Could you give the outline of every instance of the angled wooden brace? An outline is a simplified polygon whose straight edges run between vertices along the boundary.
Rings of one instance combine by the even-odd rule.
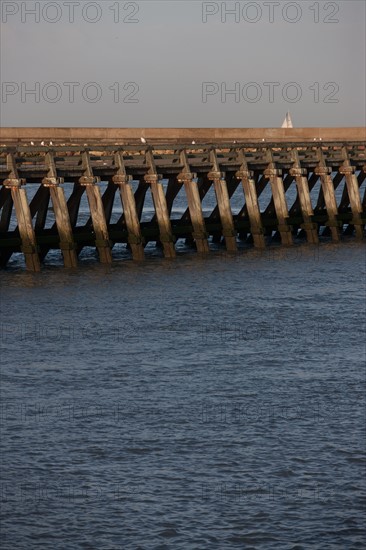
[[[276,168],[273,157],[273,152],[269,149],[267,152],[268,167],[264,172],[265,177],[269,179],[278,223],[278,230],[281,236],[282,245],[293,245],[292,228],[288,222],[289,215],[282,175],[282,171]]]
[[[11,190],[7,188],[3,185],[0,189],[0,209],[1,213],[0,222],[0,232],[3,233],[8,232],[12,214],[13,208],[13,201],[11,193]]]
[[[9,173],[7,178],[3,184],[5,187],[10,188],[17,219],[22,245],[21,249],[24,255],[27,270],[35,272],[40,272],[40,262],[38,253],[35,233],[32,222],[32,218],[27,198],[26,190],[21,186],[25,185],[25,180],[19,178],[13,153],[8,153],[7,158],[7,168]]]
[[[290,171],[290,175],[295,177],[300,206],[304,222],[300,227],[305,230],[308,242],[316,245],[319,241],[317,224],[313,223],[312,218],[314,214],[312,207],[308,180],[306,176],[307,171],[301,167],[298,151],[295,147],[292,151],[293,167]]]
[[[111,263],[112,261],[111,246],[103,204],[99,185],[100,177],[94,177],[90,162],[89,151],[82,151],[82,159],[84,174],[79,180],[80,185],[85,186],[95,235],[96,237],[95,243],[98,250],[100,261],[102,263]]]
[[[207,238],[208,236],[206,231],[204,218],[202,210],[202,206],[199,193],[196,174],[192,173],[189,165],[186,150],[182,150],[180,153],[180,161],[183,166],[183,170],[177,177],[177,181],[183,182],[187,198],[189,211],[193,230],[192,236],[196,243],[198,253],[209,253],[209,247]]]
[[[221,172],[217,158],[216,150],[212,149],[209,156],[212,167],[211,171],[207,174],[208,180],[213,181],[217,204],[219,211],[222,228],[222,232],[225,240],[227,250],[233,252],[237,251],[236,233],[230,202],[227,184],[225,178],[225,174]]]
[[[139,218],[137,211],[134,194],[130,182],[133,178],[127,175],[124,161],[122,151],[117,151],[114,155],[114,160],[117,171],[111,180],[119,187],[124,216],[128,232],[128,241],[131,247],[132,256],[134,260],[144,260],[144,247]]]
[[[241,165],[240,170],[236,172],[236,177],[241,181],[243,188],[250,223],[251,233],[253,237],[254,245],[257,248],[265,248],[264,227],[263,229],[255,182],[250,171],[249,172],[244,150],[238,150],[238,159]]]
[[[164,254],[166,258],[174,258],[176,255],[174,244],[174,240],[167,205],[166,198],[164,193],[163,186],[160,182],[161,177],[157,173],[154,159],[152,151],[149,148],[146,152],[146,163],[148,167],[148,172],[144,177],[145,182],[148,183],[151,189],[152,196],[160,233],[160,240],[163,246]]]
[[[48,172],[47,177],[42,180],[42,185],[49,188],[52,203],[54,211],[56,224],[60,239],[60,246],[63,256],[65,267],[77,267],[77,257],[68,208],[63,188],[59,185],[64,183],[63,177],[58,179],[53,152],[47,152],[45,160],[48,167]]]

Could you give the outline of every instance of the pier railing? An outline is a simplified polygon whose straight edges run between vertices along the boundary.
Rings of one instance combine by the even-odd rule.
[[[177,240],[182,239],[203,254],[209,253],[211,242],[222,243],[228,251],[236,252],[239,240],[263,249],[273,239],[280,239],[283,245],[289,246],[301,238],[315,244],[324,236],[338,242],[345,233],[362,240],[366,221],[366,192],[361,197],[361,187],[366,177],[366,150],[365,129],[338,129],[338,136],[331,139],[333,129],[266,130],[256,131],[228,129],[178,130],[100,130],[98,135],[86,129],[1,129],[0,137],[0,265],[5,268],[14,253],[23,252],[28,270],[38,271],[49,250],[61,250],[65,266],[77,267],[79,253],[87,246],[96,247],[101,263],[111,263],[114,244],[123,243],[135,260],[142,260],[147,242],[154,242],[162,248],[165,257],[175,258]],[[182,190],[185,196],[186,208],[178,220],[171,216],[177,196]],[[217,203],[208,215],[202,207],[202,201],[212,187]],[[233,213],[231,199],[238,188],[242,188],[242,204],[239,212]],[[147,193],[151,193],[155,213],[147,221],[144,209]],[[85,194],[90,214],[86,220],[80,214],[80,203]],[[120,197],[119,208],[122,213],[112,222],[117,193]],[[67,197],[64,190],[64,182],[74,185],[71,194]],[[268,197],[266,206],[260,209],[260,195]],[[29,201],[27,191],[31,186],[34,190]],[[318,183],[316,201],[312,192]]]

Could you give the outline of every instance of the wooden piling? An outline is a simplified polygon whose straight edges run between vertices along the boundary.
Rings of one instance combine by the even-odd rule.
[[[328,218],[327,225],[330,229],[333,241],[338,243],[340,239],[340,224],[337,218],[338,214],[338,210],[333,182],[331,176],[332,168],[327,166],[325,160],[323,152],[321,148],[317,148],[318,165],[315,169],[315,173],[320,177],[321,185],[323,192]]]
[[[238,159],[240,162],[241,166],[240,170],[236,173],[236,177],[241,180],[245,198],[245,201],[250,222],[251,233],[253,238],[254,246],[257,248],[265,248],[264,228],[263,228],[259,206],[255,182],[250,171],[249,172],[247,162],[246,160],[244,150],[240,150],[238,154]]]
[[[94,177],[90,162],[89,151],[83,151],[82,155],[84,174],[79,180],[80,185],[85,186],[94,230],[96,238],[95,243],[98,250],[100,261],[102,263],[112,263],[112,257],[109,236],[103,204],[100,189],[98,185],[100,178]]]
[[[132,256],[134,260],[140,261],[144,259],[144,247],[139,218],[137,211],[135,199],[130,182],[132,178],[127,175],[122,154],[119,150],[114,156],[117,173],[113,178],[113,182],[118,185],[120,192],[121,199],[124,215],[124,217],[128,232],[128,241],[131,248]]]
[[[148,168],[149,166],[148,173],[144,177],[145,182],[149,184],[151,191],[160,233],[160,240],[163,246],[164,254],[166,258],[174,258],[176,255],[174,244],[174,239],[165,196],[162,184],[160,182],[160,178],[156,170],[155,162],[151,150],[146,150],[146,161]]]
[[[13,207],[13,201],[11,193],[11,190],[3,186],[0,191],[0,206],[1,210],[0,227],[0,232],[4,232],[8,231],[10,223]]]
[[[186,151],[182,150],[180,154],[180,160],[184,170],[177,176],[178,181],[183,182],[187,198],[190,217],[193,228],[192,236],[195,241],[198,252],[205,254],[209,252],[209,248],[207,236],[200,197],[197,183],[196,174],[191,172],[188,161]]]
[[[7,154],[7,166],[9,173],[7,178],[4,182],[4,186],[10,189],[13,202],[16,214],[22,245],[21,249],[24,255],[27,270],[35,272],[40,272],[40,262],[38,254],[35,233],[32,223],[32,219],[26,192],[24,186],[26,181],[19,178],[13,153]]]
[[[77,267],[77,261],[76,248],[73,237],[69,213],[63,188],[61,186],[63,179],[57,177],[57,173],[55,165],[54,156],[52,152],[48,152],[45,159],[48,169],[47,177],[42,180],[42,185],[49,189],[52,204],[54,212],[56,225],[59,235],[60,241],[59,245],[62,252],[65,267],[72,268]]]
[[[273,161],[273,155],[271,150],[267,150],[267,158],[269,162],[268,166],[264,173],[265,176],[269,179],[271,187],[275,210],[278,221],[278,230],[281,236],[281,240],[284,245],[293,245],[292,229],[288,222],[289,214],[286,199],[284,185],[282,177],[282,171],[276,168],[275,164]]]
[[[210,161],[212,165],[212,169],[208,174],[208,179],[213,181],[217,203],[219,210],[222,227],[222,233],[225,239],[226,247],[227,251],[231,252],[235,252],[237,249],[236,234],[227,186],[225,178],[225,174],[221,172],[215,149],[210,150]]]
[[[302,229],[305,230],[308,242],[312,244],[317,244],[319,241],[317,224],[313,223],[312,218],[314,214],[312,207],[308,180],[306,176],[306,170],[302,168],[300,163],[297,149],[292,149],[293,167],[290,171],[290,175],[294,176],[296,181],[299,202],[303,220]]]

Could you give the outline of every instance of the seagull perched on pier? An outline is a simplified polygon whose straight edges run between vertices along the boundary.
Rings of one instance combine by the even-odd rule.
[[[34,146],[34,142],[32,140],[31,142],[31,146]]]
[[[49,144],[51,147],[53,144],[53,142],[51,140]]]
[[[41,143],[41,146],[44,146],[45,144],[43,140]]]
[[[192,143],[193,144],[197,143],[193,140]]]
[[[147,142],[145,138],[143,137],[141,137],[141,142],[144,144],[148,143]]]

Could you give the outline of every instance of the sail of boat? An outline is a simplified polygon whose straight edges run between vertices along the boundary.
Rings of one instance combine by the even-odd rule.
[[[283,123],[281,127],[284,128],[293,128],[293,125],[290,114],[291,113],[287,112]]]

